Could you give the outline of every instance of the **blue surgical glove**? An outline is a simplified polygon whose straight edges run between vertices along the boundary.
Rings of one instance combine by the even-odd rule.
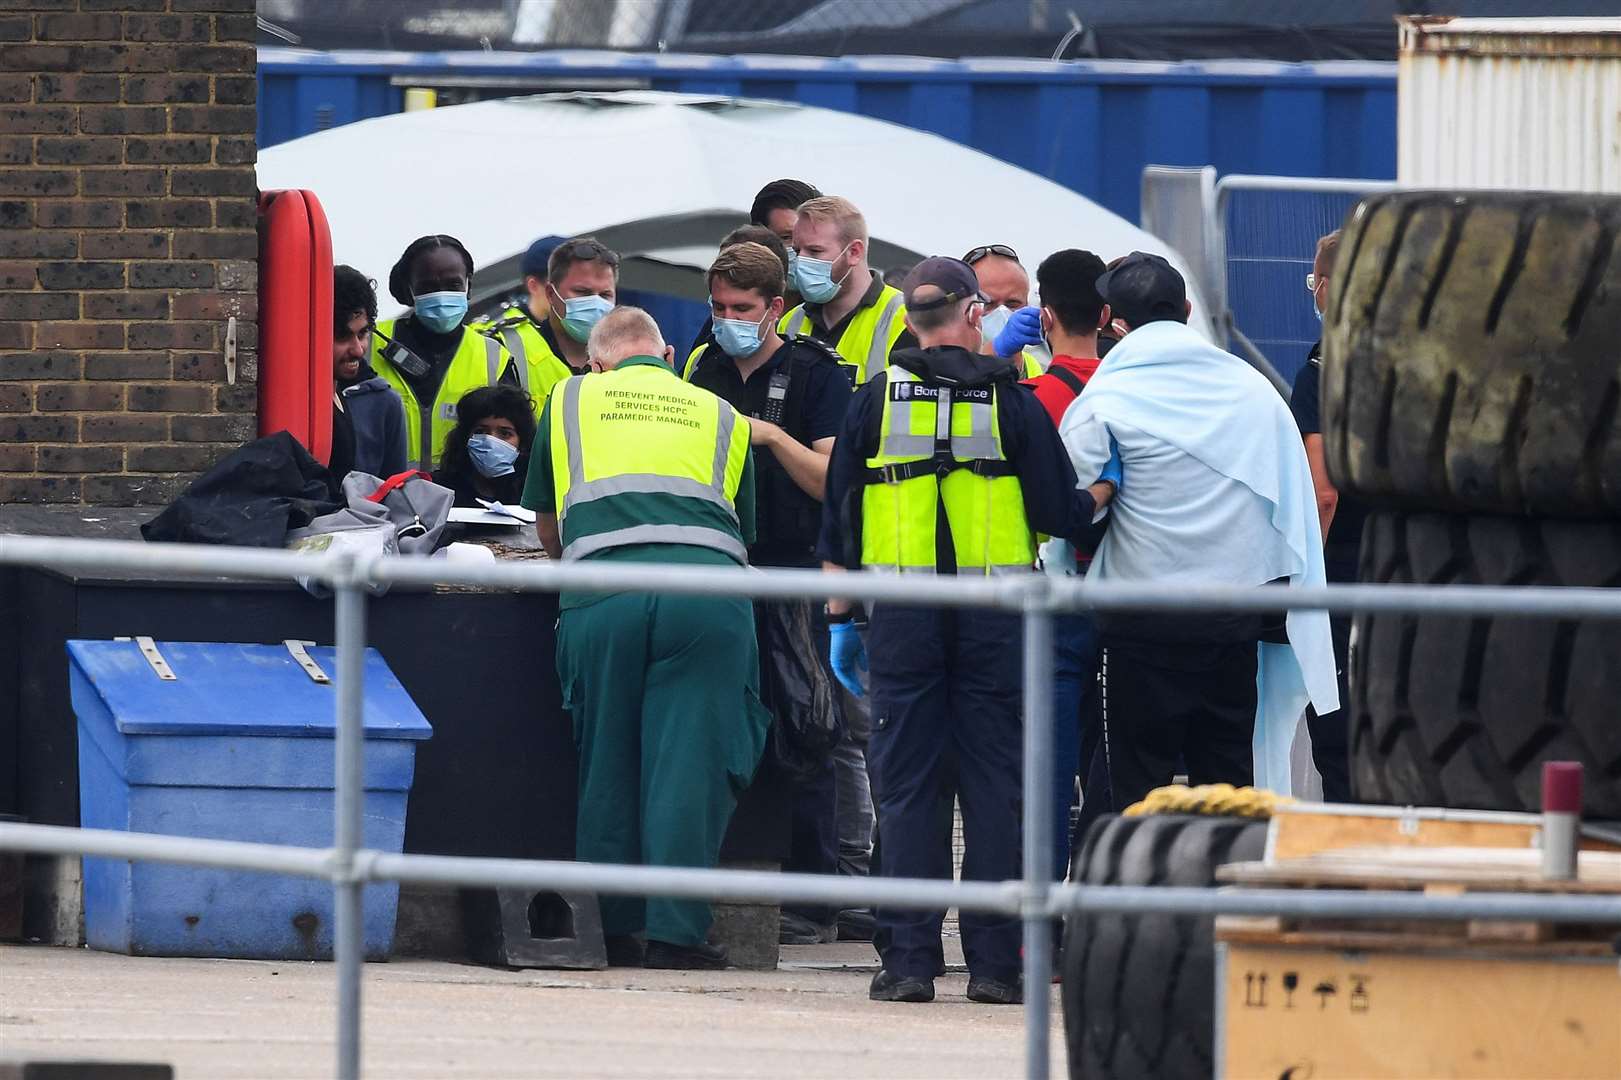
[[[1113,485],[1117,494],[1123,488],[1123,470],[1119,447],[1116,438],[1111,434],[1109,439],[1110,447],[1110,455],[1098,477],[1098,482],[1107,482]]]
[[[839,681],[853,697],[860,698],[865,694],[858,671],[864,673],[868,671],[867,655],[856,622],[830,624],[830,651],[833,670]]]
[[[1014,312],[1007,324],[994,338],[993,347],[998,356],[1005,359],[1011,358],[1027,347],[1042,344],[1042,332],[1039,307],[1027,306]]]

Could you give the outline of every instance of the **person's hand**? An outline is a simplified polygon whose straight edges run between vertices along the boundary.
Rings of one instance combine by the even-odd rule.
[[[749,421],[750,427],[750,440],[751,446],[762,447],[768,447],[779,440],[784,434],[783,428],[762,419],[750,417]]]
[[[994,338],[993,347],[998,357],[1010,359],[1026,347],[1041,344],[1042,336],[1040,308],[1033,306],[1027,306],[1014,312],[1006,325]]]
[[[1110,455],[1098,477],[1098,482],[1111,484],[1117,493],[1123,487],[1123,469],[1117,439],[1111,434],[1109,439],[1110,449]]]
[[[858,671],[864,673],[868,671],[868,661],[866,651],[861,639],[858,626],[853,622],[830,624],[830,651],[831,665],[838,680],[853,697],[862,698],[865,694]]]

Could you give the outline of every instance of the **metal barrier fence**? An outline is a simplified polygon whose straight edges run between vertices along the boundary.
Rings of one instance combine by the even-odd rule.
[[[969,909],[1018,915],[1024,923],[1025,1075],[1045,1080],[1049,1066],[1052,919],[1078,910],[1374,918],[1541,920],[1560,922],[1621,922],[1621,898],[1511,894],[1438,896],[1356,891],[1241,890],[1055,884],[1047,879],[1052,619],[1075,611],[1252,612],[1305,609],[1363,612],[1621,619],[1621,591],[1585,588],[1355,585],[1280,590],[1209,586],[1103,584],[1034,575],[968,579],[846,574],[831,591],[828,577],[816,571],[721,569],[618,563],[518,563],[460,566],[437,560],[392,558],[367,560],[277,551],[0,535],[0,564],[75,571],[150,572],[260,580],[311,579],[334,589],[337,671],[334,847],[323,849],[0,822],[0,850],[234,868],[331,880],[336,891],[337,1077],[354,1080],[361,1072],[362,888],[370,880],[497,888],[512,887],[700,899]],[[362,666],[366,640],[366,586],[374,584],[430,586],[444,584],[537,591],[631,591],[785,599],[839,596],[888,603],[1018,611],[1024,626],[1023,880],[975,882],[848,877],[385,853],[362,848]]]

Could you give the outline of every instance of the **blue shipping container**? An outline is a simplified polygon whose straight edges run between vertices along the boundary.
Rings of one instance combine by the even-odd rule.
[[[407,86],[453,89],[487,97],[561,90],[639,88],[784,100],[852,112],[938,134],[1059,182],[1132,221],[1138,220],[1141,171],[1146,164],[1214,165],[1220,172],[1383,179],[1395,177],[1396,76],[1393,63],[1357,62],[1287,63],[1248,61],[1165,63],[1120,61],[944,60],[903,57],[718,56],[570,51],[507,53],[316,52],[281,48],[259,50],[259,145],[264,148],[307,133],[401,110]]]

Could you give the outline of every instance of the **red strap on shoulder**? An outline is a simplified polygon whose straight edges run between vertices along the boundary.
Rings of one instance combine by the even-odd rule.
[[[420,478],[431,482],[432,478],[430,474],[421,470],[408,470],[389,477],[371,494],[367,497],[368,501],[381,503],[390,492],[402,487],[405,483],[414,478]]]

